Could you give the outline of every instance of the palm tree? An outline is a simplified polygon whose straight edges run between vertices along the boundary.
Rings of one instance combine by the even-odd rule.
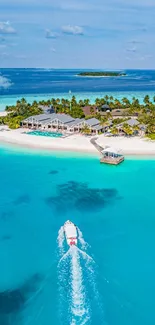
[[[71,103],[72,106],[76,106],[77,105],[76,98],[75,96],[72,96]]]
[[[114,105],[117,109],[119,107],[120,109],[121,105],[121,104],[119,100],[118,99],[114,99]]]
[[[129,102],[128,98],[124,97],[122,98],[122,102],[125,106],[126,107],[130,107],[130,100]]]
[[[105,95],[104,98],[106,102],[107,103],[109,99],[109,96],[107,95]]]
[[[56,100],[57,105],[58,104],[60,104],[60,99],[58,97]]]
[[[90,128],[86,125],[82,128],[82,133],[86,134],[88,134],[86,135],[91,134],[91,132]]]
[[[114,135],[118,135],[118,128],[115,126],[111,128],[111,133]]]
[[[140,104],[138,99],[134,97],[133,98],[132,103],[132,107],[135,108],[140,108]]]
[[[101,106],[101,100],[98,98],[95,99],[95,104],[97,107]]]
[[[90,100],[88,99],[84,99],[84,106],[88,106],[90,104]]]
[[[126,135],[130,136],[133,135],[133,131],[131,127],[128,127],[130,126],[126,123],[124,123],[123,125],[123,129],[122,127],[123,131],[127,134]]]
[[[143,102],[144,102],[146,106],[150,104],[150,99],[149,95],[146,95],[144,98]]]
[[[84,101],[83,100],[79,100],[79,103],[78,103],[80,107],[83,107],[84,105]]]
[[[25,98],[22,98],[20,102],[21,102],[22,105],[26,104],[27,102]]]
[[[66,106],[66,101],[63,97],[61,100],[61,102],[62,106]]]
[[[33,101],[32,106],[38,106],[38,105],[37,101]]]

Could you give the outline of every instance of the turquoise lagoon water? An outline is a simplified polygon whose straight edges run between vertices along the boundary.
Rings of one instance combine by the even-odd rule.
[[[80,157],[69,154],[59,153],[48,154],[44,152],[22,151],[3,146],[0,150],[0,177],[1,181],[0,192],[0,259],[1,263],[0,272],[0,324],[44,325],[73,324],[80,325],[84,324],[129,325],[155,325],[154,303],[155,281],[155,218],[154,203],[155,189],[154,185],[155,173],[155,160],[127,160],[121,165],[117,167],[100,165],[97,157]],[[59,262],[61,256],[68,251],[59,231],[59,240],[57,241],[58,231],[67,219],[72,220],[82,231],[85,241],[90,245],[86,248],[79,245],[83,252],[74,249]],[[94,263],[86,254],[93,258]]]
[[[31,132],[26,132],[26,134],[38,136],[52,137],[56,138],[54,137],[62,137],[62,133],[53,132],[39,131],[29,131]]]

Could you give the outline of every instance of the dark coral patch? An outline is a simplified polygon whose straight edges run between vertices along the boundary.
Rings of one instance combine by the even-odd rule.
[[[48,173],[52,175],[58,174],[58,171],[56,170],[52,170]]]
[[[5,235],[2,237],[2,241],[6,241],[11,239],[12,237],[9,235]]]
[[[0,218],[3,220],[7,220],[13,217],[14,216],[14,212],[12,211],[4,211],[3,213],[2,211]]]
[[[106,205],[111,204],[114,200],[118,198],[118,193],[116,189],[110,188],[112,189],[102,188],[93,188],[89,187],[87,183],[83,183],[72,181],[70,181],[64,184],[58,185],[57,190],[57,195],[46,198],[45,202],[50,206],[56,209],[58,213],[59,212],[63,212],[63,213],[67,212],[73,208],[74,209],[75,208],[81,212],[83,211],[87,211],[92,212],[97,211],[103,209]]]
[[[22,306],[25,302],[26,300],[24,296],[20,290],[18,288],[17,290],[9,291],[7,291],[0,293],[0,313],[8,314],[18,312]]]
[[[0,292],[0,314],[2,315],[6,315],[16,313],[20,311],[23,307],[30,295],[30,294],[35,292],[37,288],[38,282],[39,280],[40,282],[40,278],[37,274],[33,276],[20,287],[16,289],[12,290],[8,290],[6,291]]]
[[[15,204],[13,205],[27,204],[30,202],[30,196],[27,194],[23,195],[22,195],[17,198],[13,203]]]

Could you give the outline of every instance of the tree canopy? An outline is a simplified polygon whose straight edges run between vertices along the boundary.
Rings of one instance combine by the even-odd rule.
[[[0,117],[0,124],[7,124],[11,128],[18,128],[22,120],[30,116],[41,114],[43,113],[43,106],[52,107],[56,113],[61,113],[70,114],[74,118],[88,118],[95,117],[100,120],[101,124],[109,123],[111,120],[113,124],[113,134],[116,134],[115,126],[120,123],[124,122],[131,116],[137,116],[140,123],[146,125],[146,135],[154,139],[155,129],[155,96],[151,99],[147,94],[141,103],[138,98],[134,97],[130,100],[128,98],[124,97],[120,99],[110,95],[106,95],[101,98],[95,98],[95,106],[89,102],[91,101],[87,98],[77,100],[75,96],[73,96],[69,99],[63,98],[52,98],[47,100],[35,101],[31,104],[27,102],[24,98],[16,102],[16,105],[6,106],[6,110],[9,114],[5,117]],[[126,134],[130,134],[134,132],[134,128],[130,128],[125,125],[124,128]],[[89,111],[91,115],[85,115],[84,106],[89,106]],[[119,118],[113,118],[113,111],[121,113]],[[103,112],[102,107],[104,105],[108,105],[110,111]]]

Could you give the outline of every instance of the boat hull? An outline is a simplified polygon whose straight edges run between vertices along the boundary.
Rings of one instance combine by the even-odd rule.
[[[67,221],[64,225],[64,231],[66,238],[67,244],[70,246],[77,245],[77,229],[75,225],[70,221]]]

